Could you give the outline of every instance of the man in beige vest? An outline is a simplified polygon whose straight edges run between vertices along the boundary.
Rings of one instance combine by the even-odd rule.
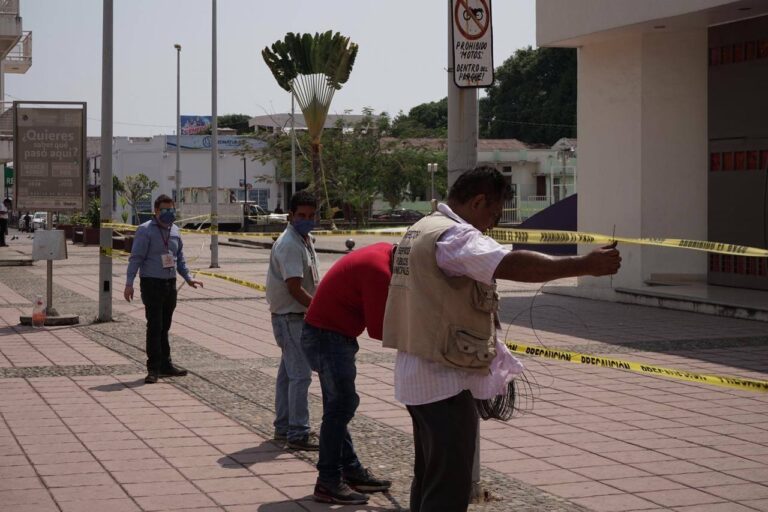
[[[397,249],[385,314],[383,338],[384,346],[398,349],[395,368],[395,398],[406,405],[412,418],[415,450],[414,477],[411,488],[410,507],[411,512],[459,512],[467,510],[470,498],[472,469],[478,420],[474,399],[488,399],[505,392],[510,381],[522,371],[522,366],[496,338],[496,314],[498,299],[495,288],[496,279],[530,282],[544,282],[565,277],[588,275],[599,276],[618,272],[621,259],[615,245],[601,248],[583,256],[555,257],[531,251],[510,251],[481,233],[497,224],[505,201],[512,193],[500,172],[488,167],[479,167],[463,174],[451,188],[447,203],[438,205],[438,211],[414,224],[407,232]]]

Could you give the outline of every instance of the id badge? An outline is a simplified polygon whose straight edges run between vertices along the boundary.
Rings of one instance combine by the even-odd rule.
[[[167,253],[162,255],[162,262],[163,268],[172,268],[175,266],[174,263],[173,255],[171,253]]]
[[[320,279],[319,278],[319,273],[315,262],[311,265],[313,284],[317,285]]]

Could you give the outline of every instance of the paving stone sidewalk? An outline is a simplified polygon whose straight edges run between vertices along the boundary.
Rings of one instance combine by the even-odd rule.
[[[114,260],[114,323],[92,323],[97,309],[97,249],[70,246],[70,260],[55,264],[55,305],[61,312],[82,314],[86,323],[75,327],[35,329],[17,326],[19,314],[28,312],[35,294],[44,292],[45,267],[0,268],[0,510],[138,510],[307,511],[331,508],[311,501],[315,454],[287,452],[271,440],[275,377],[279,360],[262,292],[207,278],[205,290],[182,288],[172,331],[174,360],[191,370],[190,375],[151,386],[143,385],[143,307],[121,299],[125,263]],[[475,510],[598,511],[663,510],[768,510],[768,402],[765,395],[592,367],[526,359],[532,388],[522,399],[525,413],[507,422],[490,421],[481,423],[482,481],[498,500],[471,508]],[[602,354],[704,373],[766,378],[768,342],[765,324],[538,294],[538,286],[510,284],[501,288],[506,337],[520,342]],[[361,460],[395,482],[391,493],[373,495],[369,507],[341,507],[350,510],[401,510],[406,508],[412,456],[409,416],[394,399],[392,384],[393,353],[362,337],[357,382],[362,402],[351,428]],[[222,246],[220,272],[264,283],[268,251]],[[208,268],[206,237],[185,239],[196,268]],[[312,422],[317,427],[322,411],[316,378],[310,396]],[[324,271],[340,256],[327,254],[319,258]]]

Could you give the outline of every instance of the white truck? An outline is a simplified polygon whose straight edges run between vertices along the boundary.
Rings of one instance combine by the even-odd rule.
[[[210,187],[191,187],[183,189],[184,202],[181,206],[182,220],[183,227],[196,227],[200,225],[208,225],[210,221]],[[217,216],[220,229],[242,229],[245,211],[245,204],[241,201],[231,201],[231,193],[229,189],[220,188],[218,192]],[[278,214],[270,213],[254,203],[248,203],[248,223],[257,225],[276,224],[287,224],[287,214]]]

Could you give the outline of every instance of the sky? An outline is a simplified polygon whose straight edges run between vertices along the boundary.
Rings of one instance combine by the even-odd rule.
[[[218,114],[241,113],[250,116],[290,111],[290,94],[278,86],[261,56],[261,50],[291,32],[339,31],[361,47],[349,80],[334,97],[330,113],[359,112],[365,107],[393,115],[425,102],[439,100],[447,95],[447,1],[441,0],[217,0],[218,81]],[[114,0],[114,136],[145,136],[174,133],[176,108],[176,43],[181,44],[181,115],[211,115],[211,0]],[[101,102],[102,0],[19,0],[24,31],[33,31],[33,64],[26,74],[6,74],[5,101],[87,101],[89,136],[100,136]],[[493,4],[494,62],[497,67],[518,48],[535,45],[535,0],[496,0]]]

